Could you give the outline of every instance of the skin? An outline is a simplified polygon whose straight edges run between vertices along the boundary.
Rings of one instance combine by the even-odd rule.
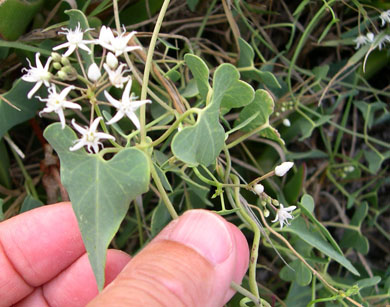
[[[32,210],[0,223],[0,306],[82,306],[86,305],[91,306],[222,306],[235,294],[229,285],[233,281],[240,283],[248,267],[249,248],[245,238],[238,228],[217,215],[205,210],[191,210],[172,222],[139,253],[133,258],[121,251],[111,249],[107,253],[106,276],[106,287],[99,295],[72,208],[70,203],[61,203]]]

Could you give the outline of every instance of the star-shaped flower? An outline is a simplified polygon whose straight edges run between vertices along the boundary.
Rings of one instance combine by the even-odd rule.
[[[90,54],[91,54],[91,50],[90,49],[86,44],[91,43],[93,43],[93,41],[83,40],[83,36],[85,32],[86,32],[92,29],[86,29],[84,32],[81,28],[80,23],[78,23],[77,27],[73,30],[67,28],[63,28],[61,29],[65,31],[63,32],[59,32],[57,33],[66,35],[68,42],[59,45],[53,48],[54,51],[64,48],[68,48],[68,49],[63,56],[66,57],[70,56],[76,49],[76,48],[80,48],[86,51]]]
[[[99,145],[103,146],[103,144],[98,140],[103,139],[108,139],[115,140],[115,138],[109,134],[101,132],[96,132],[97,127],[102,117],[97,117],[93,122],[90,127],[86,127],[84,128],[80,126],[76,123],[74,119],[72,119],[72,125],[82,136],[81,138],[75,141],[75,145],[69,148],[70,151],[75,151],[83,147],[83,146],[87,146],[88,151],[91,153],[96,152],[94,153],[99,153]],[[91,149],[92,146],[93,152]]]
[[[137,49],[141,49],[141,46],[128,46],[128,43],[132,37],[136,34],[136,30],[126,34],[125,28],[123,33],[119,34],[115,32],[117,35],[115,36],[111,29],[107,27],[102,26],[100,31],[99,38],[96,43],[109,50],[116,54],[114,56],[119,56],[125,52],[130,52]]]
[[[111,84],[117,88],[123,88],[123,84],[130,80],[130,76],[124,77],[123,74],[127,72],[130,72],[130,70],[123,70],[125,66],[126,68],[126,64],[123,64],[123,63],[118,66],[116,70],[111,69],[109,65],[105,63],[102,65],[108,74]]]
[[[380,14],[381,24],[382,28],[386,23],[390,23],[390,10],[386,10],[388,11],[385,11]]]
[[[22,72],[26,72],[22,77],[22,79],[27,82],[36,82],[35,86],[30,90],[27,96],[30,99],[39,89],[43,83],[47,87],[51,86],[50,85],[49,81],[52,75],[49,71],[49,66],[53,58],[49,57],[44,67],[40,60],[40,53],[36,53],[35,57],[36,61],[36,67],[32,66],[28,58],[27,60],[31,69],[22,68]]]
[[[364,35],[359,35],[358,37],[354,39],[354,41],[356,44],[356,45],[355,49],[359,49],[362,46],[366,44],[367,44],[367,37]]]
[[[65,127],[65,122],[64,109],[67,108],[73,109],[77,109],[81,110],[81,106],[75,103],[66,100],[66,96],[68,95],[70,91],[74,89],[74,86],[69,86],[63,89],[59,95],[56,91],[56,87],[53,83],[52,86],[48,89],[49,93],[49,97],[44,99],[40,97],[37,97],[42,101],[46,102],[46,107],[39,113],[40,117],[42,113],[49,113],[54,112],[58,114],[63,130]]]
[[[112,124],[118,121],[125,115],[131,120],[138,130],[140,129],[140,124],[139,120],[136,115],[135,112],[139,107],[147,103],[151,103],[151,100],[142,100],[138,101],[134,100],[138,97],[133,96],[130,92],[132,84],[132,80],[130,79],[126,86],[124,91],[122,95],[122,99],[120,101],[115,99],[106,91],[104,91],[105,96],[108,101],[117,109],[117,113],[111,120],[106,123],[108,124]]]
[[[283,204],[280,204],[280,208],[277,211],[275,219],[271,222],[274,222],[279,221],[281,230],[283,228],[283,224],[290,225],[290,224],[288,221],[288,219],[293,219],[293,216],[288,212],[293,212],[291,211],[295,210],[296,206],[290,206],[286,208],[284,208]]]

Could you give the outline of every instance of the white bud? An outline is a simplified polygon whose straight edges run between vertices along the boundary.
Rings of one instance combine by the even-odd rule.
[[[101,76],[101,73],[99,68],[96,63],[94,63],[90,65],[88,69],[88,74],[87,72],[88,77],[92,82],[96,82]]]
[[[371,32],[370,32],[366,34],[366,36],[368,40],[368,42],[372,43],[374,41],[375,35]]]
[[[290,121],[288,120],[290,119],[285,118],[283,121],[283,125],[287,127],[290,127],[291,125]]]
[[[294,163],[292,162],[283,162],[283,163],[276,167],[275,168],[275,175],[281,177],[283,176],[293,167]]]
[[[253,189],[255,193],[259,195],[264,192],[264,186],[261,184],[256,184]]]
[[[118,61],[117,57],[112,53],[110,51],[107,55],[106,60],[107,65],[113,70],[118,66]]]

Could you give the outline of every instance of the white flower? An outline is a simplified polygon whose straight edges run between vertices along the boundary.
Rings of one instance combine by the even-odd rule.
[[[126,64],[122,64],[118,66],[116,70],[112,70],[108,64],[104,63],[103,66],[106,71],[108,74],[111,84],[117,88],[123,88],[123,84],[130,80],[130,76],[124,77],[123,74],[127,72],[130,72],[130,70],[126,70],[122,71]]]
[[[386,10],[388,11],[385,11],[380,14],[381,24],[382,28],[386,23],[390,23],[390,10]]]
[[[359,35],[355,40],[354,38],[354,43],[355,41],[356,45],[355,49],[359,49],[362,46],[366,44],[367,44],[367,40],[368,40],[366,36],[364,35]]]
[[[59,95],[56,91],[56,88],[54,84],[48,89],[49,94],[48,98],[43,99],[38,96],[39,100],[46,102],[46,107],[39,113],[40,117],[42,113],[49,113],[53,112],[57,113],[60,119],[63,130],[65,127],[65,123],[64,108],[77,109],[82,110],[81,106],[75,103],[66,100],[66,96],[68,95],[70,91],[74,89],[74,86],[69,86],[63,89]]]
[[[35,57],[36,61],[36,67],[32,67],[31,63],[28,58],[27,60],[29,64],[30,68],[30,69],[23,68],[21,72],[25,72],[25,75],[22,76],[22,79],[27,82],[36,82],[35,86],[30,90],[27,96],[30,99],[42,85],[43,84],[47,87],[51,86],[50,85],[49,81],[52,75],[48,70],[49,70],[49,66],[53,58],[49,57],[44,67],[43,66],[40,60],[40,53],[36,53]]]
[[[253,189],[255,193],[259,195],[264,192],[264,186],[261,184],[256,184]]]
[[[115,69],[118,65],[118,61],[117,57],[112,53],[110,51],[107,55],[106,60],[107,65],[112,69]]]
[[[58,50],[64,48],[68,48],[68,49],[63,56],[66,57],[70,56],[76,49],[76,48],[80,48],[86,51],[90,54],[91,54],[91,49],[85,44],[89,43],[93,43],[91,42],[93,41],[83,40],[83,36],[85,32],[86,32],[92,29],[87,29],[83,32],[82,30],[79,22],[78,25],[75,30],[68,29],[66,28],[61,28],[66,32],[59,32],[57,33],[66,35],[68,42],[64,43],[53,48],[53,50]]]
[[[89,66],[87,74],[88,78],[93,82],[95,82],[101,77],[101,73],[99,68],[96,63],[94,63]]]
[[[281,177],[283,176],[293,167],[294,163],[292,162],[283,162],[283,163],[276,167],[275,168],[275,175]]]
[[[74,127],[82,136],[81,138],[75,141],[75,145],[69,148],[70,151],[75,151],[83,147],[83,146],[87,146],[88,151],[92,154],[91,146],[95,153],[99,153],[99,145],[103,146],[101,142],[98,141],[101,139],[108,139],[115,140],[115,138],[107,133],[97,132],[96,131],[98,125],[100,120],[102,120],[102,117],[97,117],[93,122],[90,127],[86,127],[84,128],[80,126],[76,123],[74,119],[72,119],[72,124]]]
[[[285,118],[283,121],[283,125],[287,127],[290,127],[291,125],[291,121],[290,123],[289,119]]]
[[[378,49],[381,50],[386,44],[387,43],[390,41],[390,36],[388,35],[386,35],[382,37],[378,43]]]
[[[115,53],[115,56],[119,56],[125,52],[130,52],[137,49],[141,49],[141,46],[128,46],[128,43],[133,36],[135,35],[136,31],[133,31],[129,33],[124,32],[115,36],[114,35],[111,29],[104,26],[103,25],[100,31],[99,38],[96,42],[105,48]]]
[[[115,116],[111,120],[106,123],[108,124],[112,124],[118,121],[125,115],[131,120],[138,130],[140,129],[140,123],[135,113],[136,110],[141,106],[147,103],[151,103],[151,100],[145,100],[135,101],[136,97],[133,96],[130,92],[132,83],[131,78],[126,86],[124,91],[122,95],[122,99],[123,100],[119,101],[115,99],[106,91],[104,91],[105,96],[108,101],[116,108],[117,108],[117,112]]]
[[[279,221],[280,225],[281,230],[282,229],[284,222],[286,225],[290,225],[290,223],[288,221],[288,219],[293,219],[293,216],[288,212],[292,212],[296,207],[297,206],[292,206],[285,208],[284,208],[283,204],[280,204],[280,208],[277,210],[275,219],[271,221],[274,222]]]

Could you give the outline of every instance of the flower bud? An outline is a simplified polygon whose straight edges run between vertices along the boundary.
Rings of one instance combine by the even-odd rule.
[[[100,30],[99,37],[98,41],[109,44],[112,37],[113,36],[112,33],[111,29],[103,25]]]
[[[61,63],[65,66],[70,65],[70,62],[68,58],[66,57],[61,57]]]
[[[59,70],[63,67],[62,66],[59,62],[55,62],[54,61],[53,66],[56,70]]]
[[[256,184],[253,189],[255,193],[259,195],[264,192],[264,186],[261,184]]]
[[[118,61],[117,57],[112,53],[110,51],[107,55],[106,60],[107,65],[113,70],[118,66]]]
[[[54,62],[60,62],[62,57],[59,53],[55,52],[53,52],[52,51],[51,56]]]
[[[283,162],[283,163],[276,167],[275,168],[275,175],[281,177],[283,176],[293,167],[294,163],[292,162]]]
[[[101,73],[99,68],[96,63],[94,63],[90,65],[88,69],[88,74],[87,72],[88,77],[92,82],[96,82],[101,76]]]
[[[61,80],[66,81],[68,78],[67,74],[63,71],[61,70],[57,72],[57,75]]]
[[[271,212],[267,209],[265,209],[264,208],[263,213],[266,218],[269,217],[270,213]]]
[[[291,125],[291,121],[290,123],[289,119],[285,118],[283,121],[283,125],[287,127],[290,127]]]

